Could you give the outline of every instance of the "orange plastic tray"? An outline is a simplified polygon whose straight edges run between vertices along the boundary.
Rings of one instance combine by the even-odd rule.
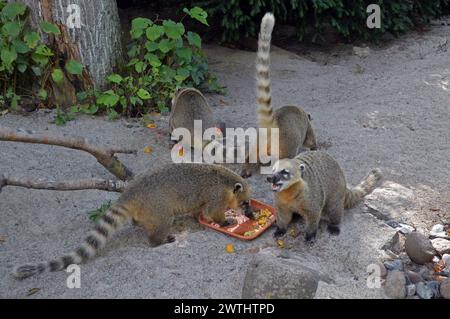
[[[250,219],[239,225],[234,231],[229,231],[237,226],[236,224],[224,227],[217,226],[206,221],[203,217],[202,212],[199,216],[199,221],[202,225],[233,237],[238,238],[244,240],[252,240],[258,237],[274,224],[276,220],[276,209],[271,206],[256,200],[250,200],[250,205],[254,212],[263,209],[268,209],[272,214],[272,215],[266,225],[256,232],[251,236],[244,236],[245,232],[253,230],[257,221],[252,219]]]

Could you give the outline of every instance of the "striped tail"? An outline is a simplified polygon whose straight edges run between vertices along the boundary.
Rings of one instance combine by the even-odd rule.
[[[259,127],[264,128],[268,128],[272,127],[273,121],[273,112],[271,102],[270,64],[270,49],[272,32],[275,24],[275,19],[272,13],[266,13],[261,22],[261,28],[259,36],[257,57],[256,66],[257,100],[259,106],[258,111],[258,119]]]
[[[94,229],[88,236],[82,245],[74,251],[66,255],[50,261],[36,264],[26,264],[15,268],[13,274],[17,278],[22,279],[39,274],[45,271],[57,271],[65,269],[72,264],[80,264],[94,257],[99,249],[103,247],[108,239],[115,233],[117,229],[121,226],[128,220],[128,216],[126,210],[120,207],[111,207],[106,214],[101,217]]]
[[[378,183],[382,177],[382,172],[378,169],[373,169],[360,183],[360,184],[355,187],[351,189],[347,189],[344,205],[346,209],[354,207],[357,204],[367,195],[371,193],[376,187]]]

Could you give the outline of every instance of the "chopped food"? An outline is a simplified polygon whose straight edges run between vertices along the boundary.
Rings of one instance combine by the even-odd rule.
[[[277,243],[278,247],[283,248],[285,248],[285,242],[283,240],[279,239],[278,238]]]
[[[232,244],[228,244],[227,246],[226,244],[226,252],[229,253],[233,253],[235,252],[234,247]]]

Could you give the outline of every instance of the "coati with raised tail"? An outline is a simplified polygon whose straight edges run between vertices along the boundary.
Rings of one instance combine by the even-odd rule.
[[[151,174],[145,174],[133,180],[114,205],[101,218],[91,233],[79,248],[68,254],[50,261],[20,266],[14,270],[14,276],[18,278],[26,278],[45,271],[56,271],[64,269],[69,265],[82,263],[95,256],[98,250],[103,247],[112,234],[127,221],[132,220],[146,230],[151,246],[155,246],[175,240],[170,234],[170,229],[176,216],[187,213],[195,215],[202,211],[205,219],[226,226],[228,222],[225,217],[225,211],[229,208],[242,208],[248,216],[252,214],[249,206],[250,190],[248,184],[243,178],[222,166],[210,164],[189,164],[171,164]]]
[[[312,150],[317,150],[316,140],[309,116],[302,108],[295,106],[286,106],[273,110],[271,102],[270,56],[271,37],[275,22],[274,16],[270,13],[266,13],[261,22],[261,29],[259,35],[258,48],[256,64],[256,89],[258,106],[258,124],[260,128],[265,128],[269,129],[268,136],[270,139],[270,128],[279,128],[279,141],[268,141],[268,150],[267,154],[270,154],[271,143],[278,143],[278,147],[279,151],[278,158],[293,158],[305,148]],[[248,155],[241,171],[241,176],[246,178],[251,176],[260,168],[260,163],[249,163],[249,157]]]
[[[291,221],[294,214],[299,214],[304,218],[306,225],[306,231],[305,238],[307,242],[315,238],[321,218],[325,217],[329,220],[328,231],[332,234],[337,235],[341,232],[339,227],[345,209],[352,208],[374,189],[382,176],[380,169],[373,169],[355,188],[348,188],[345,177],[338,163],[327,153],[321,151],[303,152],[292,159],[282,159],[276,162],[273,168],[273,174],[266,179],[272,184],[272,189],[275,194],[275,204],[277,211],[276,219],[277,229],[274,236],[278,237],[284,235]]]

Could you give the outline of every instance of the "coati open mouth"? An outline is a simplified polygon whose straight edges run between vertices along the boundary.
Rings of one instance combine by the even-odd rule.
[[[267,177],[267,181],[271,183],[272,185],[271,184],[272,191],[277,192],[281,191],[282,187],[283,189],[284,181],[290,180],[290,172],[285,169],[284,169],[279,172],[274,173],[272,176]]]

